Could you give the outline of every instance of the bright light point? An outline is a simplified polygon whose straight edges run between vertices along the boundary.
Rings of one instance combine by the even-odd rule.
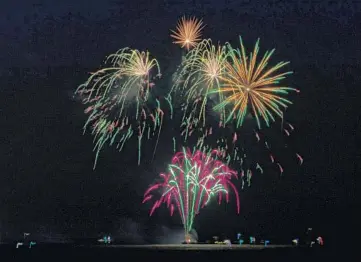
[[[250,91],[250,90],[249,86],[247,89],[246,87],[246,91]]]

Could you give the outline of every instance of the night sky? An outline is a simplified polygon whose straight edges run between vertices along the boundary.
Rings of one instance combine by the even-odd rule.
[[[16,0],[1,4],[0,29],[1,37],[0,46],[1,116],[0,143],[0,230],[3,237],[17,239],[25,231],[46,239],[50,235],[68,239],[76,237],[95,237],[104,232],[138,241],[155,241],[155,237],[181,228],[179,216],[170,218],[165,208],[159,209],[154,217],[148,218],[149,205],[141,205],[143,193],[165,168],[171,156],[172,121],[166,122],[165,133],[160,142],[155,160],[151,163],[151,150],[146,151],[141,166],[136,165],[137,156],[136,141],[130,142],[125,151],[120,152],[108,147],[102,151],[96,170],[92,170],[94,158],[92,138],[89,132],[83,135],[84,107],[72,96],[76,88],[87,79],[88,72],[96,70],[107,55],[123,47],[147,49],[159,60],[164,78],[159,81],[159,95],[169,89],[170,77],[181,60],[182,50],[172,43],[169,30],[175,28],[178,18],[185,14],[203,18],[205,24],[204,37],[223,42],[228,41],[237,46],[239,34],[250,49],[259,37],[262,51],[277,48],[272,61],[282,60],[291,61],[289,68],[295,73],[288,78],[288,84],[301,90],[300,95],[292,97],[294,104],[286,111],[286,118],[297,128],[289,146],[304,156],[304,165],[285,163],[288,168],[282,178],[266,170],[262,177],[256,176],[251,187],[241,191],[241,214],[237,216],[233,204],[219,206],[215,204],[202,211],[196,221],[196,228],[202,240],[218,234],[234,238],[239,229],[248,234],[285,240],[298,236],[311,226],[332,243],[348,235],[358,228],[355,209],[360,202],[356,198],[356,173],[358,169],[359,152],[356,148],[356,136],[360,131],[359,117],[360,107],[358,97],[361,77],[360,16],[361,4],[354,4],[350,1],[322,1],[318,4],[285,4],[281,1],[266,1],[198,0],[168,1],[164,0],[108,1],[40,0],[36,1]],[[280,129],[276,122],[270,129]]]

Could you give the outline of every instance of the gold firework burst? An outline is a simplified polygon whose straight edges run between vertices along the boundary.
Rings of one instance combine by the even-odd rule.
[[[182,17],[180,21],[178,22],[177,26],[176,31],[171,30],[172,34],[170,35],[176,40],[172,43],[179,44],[183,49],[184,47],[188,50],[193,47],[195,47],[197,43],[201,40],[201,30],[204,28],[202,20],[200,20],[194,17],[187,19],[186,17]]]
[[[249,106],[260,128],[260,117],[269,125],[270,120],[275,121],[274,114],[282,117],[283,114],[282,109],[286,109],[288,104],[293,103],[280,95],[287,95],[289,91],[297,91],[296,89],[279,85],[279,82],[293,72],[288,72],[276,74],[274,73],[289,63],[287,62],[280,62],[274,66],[267,69],[266,68],[273,53],[274,49],[266,52],[257,65],[257,57],[259,50],[259,40],[257,41],[253,51],[248,58],[241,37],[240,39],[241,50],[230,48],[229,56],[229,60],[226,64],[226,68],[224,78],[222,75],[222,87],[214,92],[221,92],[224,99],[221,103],[214,107],[215,110],[224,110],[230,105],[231,109],[227,116],[226,123],[235,117],[237,120],[237,126],[241,125],[247,113]]]

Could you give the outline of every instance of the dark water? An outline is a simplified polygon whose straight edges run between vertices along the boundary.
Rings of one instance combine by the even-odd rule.
[[[352,261],[340,250],[329,249],[325,248],[321,249],[295,248],[280,248],[257,250],[176,250],[158,250],[139,248],[99,247],[80,247],[59,245],[53,246],[38,246],[31,249],[25,248],[16,250],[14,246],[0,246],[1,261],[79,261],[128,261],[137,260],[133,262],[144,261],[183,261],[187,262],[199,260],[206,261],[223,261],[227,260],[248,261],[252,262],[261,261],[304,261],[308,262],[313,261],[338,261],[337,257]]]

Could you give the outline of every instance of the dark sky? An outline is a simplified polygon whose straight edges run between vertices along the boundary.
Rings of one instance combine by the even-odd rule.
[[[148,206],[140,204],[144,190],[165,167],[171,152],[167,138],[160,142],[157,157],[151,165],[148,156],[140,167],[136,165],[134,145],[129,145],[126,152],[118,152],[111,147],[103,151],[97,168],[94,172],[91,134],[82,135],[82,126],[85,120],[82,104],[72,98],[72,93],[79,84],[86,80],[87,73],[99,66],[106,55],[126,46],[149,50],[160,62],[164,77],[160,85],[160,90],[167,90],[170,75],[180,61],[182,51],[170,41],[169,30],[175,27],[178,17],[184,14],[202,17],[206,25],[203,35],[216,41],[236,43],[240,34],[249,47],[260,37],[262,51],[276,47],[274,59],[291,61],[291,68],[295,73],[289,77],[290,84],[301,89],[301,95],[294,98],[294,104],[286,115],[296,127],[295,138],[291,140],[293,149],[305,157],[304,167],[288,164],[289,168],[284,177],[256,178],[251,188],[241,192],[241,214],[237,217],[233,209],[215,206],[202,211],[195,225],[199,234],[205,238],[215,234],[233,235],[238,229],[253,234],[285,238],[297,235],[310,225],[333,241],[356,226],[355,210],[358,203],[355,198],[357,164],[356,135],[360,131],[358,94],[361,68],[360,29],[360,4],[345,1],[335,4],[330,1],[322,1],[318,4],[285,4],[281,1],[250,1],[212,0],[156,1],[136,0],[125,4],[120,1],[75,1],[65,0],[32,1],[19,0],[0,5],[0,31],[2,35],[0,45],[1,94],[0,163],[2,167],[0,179],[0,229],[4,235],[16,238],[23,230],[48,236],[51,232],[67,237],[83,235],[92,236],[102,232],[118,232],[121,225],[131,232],[137,226],[142,237],[162,226],[173,229],[180,222],[178,217],[170,218],[164,209],[148,220]],[[166,130],[171,130],[171,122],[167,122]]]

